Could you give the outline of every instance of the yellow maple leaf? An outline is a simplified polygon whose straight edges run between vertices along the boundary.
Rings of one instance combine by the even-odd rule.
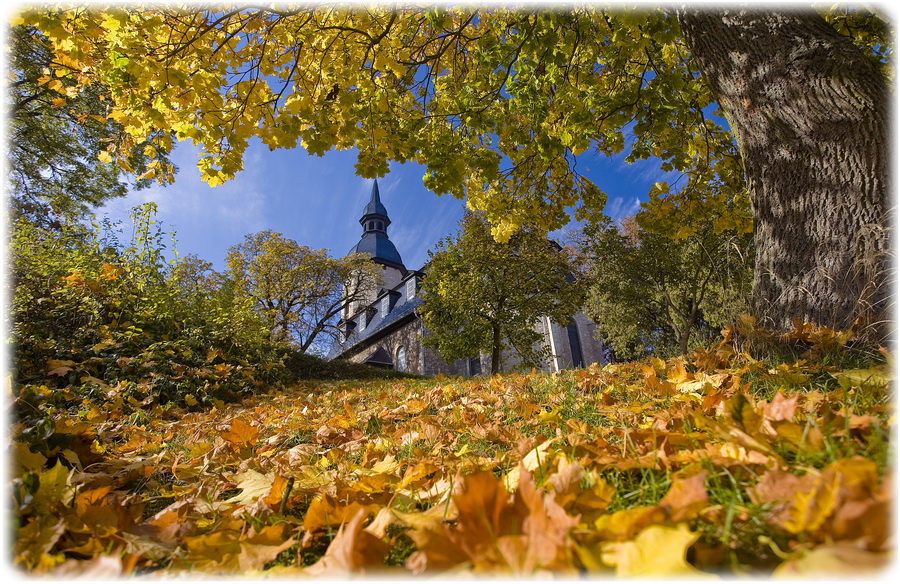
[[[276,477],[275,472],[273,471],[265,475],[254,470],[249,469],[234,476],[234,480],[236,487],[242,489],[242,492],[228,499],[226,502],[231,503],[237,503],[243,505],[248,505],[253,503],[260,498],[265,497],[271,493]]]
[[[683,523],[673,527],[654,525],[646,528],[630,541],[607,544],[603,546],[603,563],[615,567],[617,576],[634,577],[660,576],[669,577],[675,576],[696,578],[705,575],[685,561],[687,550],[700,536],[692,531]]]
[[[837,503],[841,477],[836,473],[823,475],[811,490],[796,492],[790,508],[790,518],[784,522],[784,528],[793,533],[800,533],[806,531],[814,531],[821,527],[825,520],[833,511]]]

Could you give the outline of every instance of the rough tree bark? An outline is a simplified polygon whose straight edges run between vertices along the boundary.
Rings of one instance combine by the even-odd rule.
[[[811,10],[748,10],[736,9],[680,9],[677,16],[686,42],[725,113],[739,144],[749,185],[755,223],[756,258],[753,300],[755,316],[765,325],[785,330],[795,318],[843,330],[858,320],[868,337],[883,341],[888,333],[890,315],[889,158],[889,89],[879,70],[851,43]]]

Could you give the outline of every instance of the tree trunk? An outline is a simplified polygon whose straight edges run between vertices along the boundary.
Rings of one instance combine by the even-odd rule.
[[[492,344],[491,367],[491,375],[499,374],[501,350],[502,346],[501,331],[499,324],[493,322],[492,327]]]
[[[882,342],[888,332],[890,312],[889,252],[889,92],[882,74],[858,49],[811,10],[768,11],[732,9],[679,9],[678,18],[685,41],[726,115],[741,152],[753,207],[756,250],[753,299],[753,311],[761,324],[780,330],[788,329],[793,318],[843,330],[858,320],[868,337]]]

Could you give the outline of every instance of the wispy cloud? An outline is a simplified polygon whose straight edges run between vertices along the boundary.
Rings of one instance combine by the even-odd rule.
[[[240,242],[245,234],[267,228],[266,213],[267,197],[258,173],[252,171],[218,187],[210,187],[201,180],[196,164],[196,148],[180,144],[173,154],[173,159],[180,168],[175,183],[167,186],[153,186],[140,191],[133,191],[125,198],[113,200],[97,211],[99,216],[107,216],[127,227],[130,223],[129,213],[134,207],[150,202],[158,206],[157,219],[166,231],[176,230],[179,254],[194,253],[217,264],[223,259],[228,246]]]
[[[613,197],[611,201],[607,205],[606,214],[615,220],[621,219],[635,214],[640,208],[640,199],[636,197],[631,198],[623,197]]]

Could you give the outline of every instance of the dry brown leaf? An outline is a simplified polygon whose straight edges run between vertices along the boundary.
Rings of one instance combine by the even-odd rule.
[[[708,474],[707,470],[700,472],[687,478],[675,477],[667,493],[658,505],[666,514],[669,520],[677,522],[692,519],[698,515],[708,505],[708,495],[705,486],[705,479]]]
[[[390,547],[379,538],[363,530],[362,525],[368,514],[360,508],[348,523],[341,525],[335,538],[331,543],[322,558],[305,570],[310,575],[318,577],[345,577],[383,571],[384,567],[383,559]]]

